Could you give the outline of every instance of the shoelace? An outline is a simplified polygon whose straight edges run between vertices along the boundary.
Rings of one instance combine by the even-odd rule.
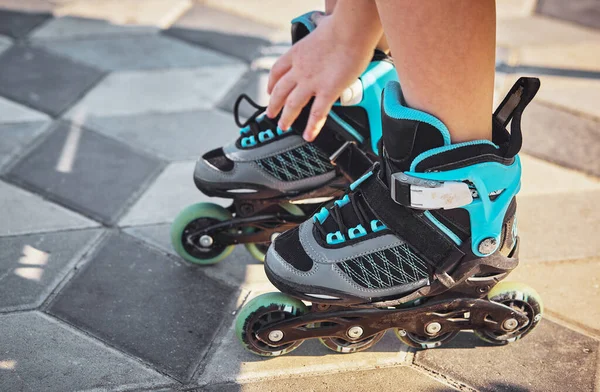
[[[266,107],[260,105],[253,100],[246,94],[241,94],[235,101],[233,110],[234,112],[234,118],[237,126],[240,127],[241,141],[242,147],[245,147],[255,145],[258,137],[260,142],[264,141],[259,136],[261,132],[265,133],[265,130],[271,130],[271,134],[274,138],[273,130],[277,131],[277,125],[275,121],[269,118],[264,114]],[[243,100],[256,109],[254,113],[244,122],[241,121],[239,107]],[[259,122],[264,122],[267,124],[267,128],[262,131]],[[254,142],[250,142],[244,143],[245,140]]]
[[[348,228],[343,218],[341,211],[342,207],[349,204],[352,208],[361,226],[366,229],[366,228],[370,227],[368,216],[364,203],[365,203],[359,193],[355,192],[351,192],[345,195],[342,199],[335,201],[333,207],[330,208],[329,215],[335,224],[338,230],[342,233],[348,233]],[[315,224],[325,239],[329,233],[325,229],[319,220],[316,220]]]

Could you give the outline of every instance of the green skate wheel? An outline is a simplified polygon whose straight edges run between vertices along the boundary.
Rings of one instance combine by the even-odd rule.
[[[455,338],[458,333],[457,331],[447,332],[434,337],[417,335],[401,329],[395,329],[395,333],[399,340],[405,344],[411,347],[419,349],[427,349],[439,347]]]
[[[286,354],[297,348],[303,341],[301,340],[281,345],[272,344],[267,344],[257,339],[255,334],[260,328],[279,321],[295,317],[306,313],[308,309],[305,304],[301,301],[281,293],[267,293],[259,296],[248,302],[242,309],[238,315],[236,321],[236,335],[245,348],[252,353],[262,356],[278,356]]]
[[[214,264],[226,258],[234,249],[234,245],[226,245],[220,244],[211,237],[208,237],[211,245],[203,246],[199,243],[192,243],[187,240],[188,233],[201,230],[213,224],[231,219],[232,215],[228,210],[218,205],[211,203],[198,203],[189,206],[181,211],[175,219],[171,226],[171,239],[173,247],[177,253],[184,259],[189,262],[197,264],[206,265]]]
[[[504,345],[515,341],[523,337],[532,331],[539,323],[542,317],[543,311],[543,303],[541,298],[537,292],[532,288],[525,284],[517,282],[500,282],[489,292],[487,297],[491,301],[503,304],[527,315],[529,319],[529,323],[514,331],[510,332],[499,332],[484,330],[474,330],[475,335],[485,342],[496,345]]]
[[[248,251],[256,260],[260,262],[264,262],[265,256],[268,249],[270,245],[270,242],[263,243],[249,243],[243,244]],[[290,203],[283,203],[279,206],[289,213],[296,216],[304,216],[305,214],[301,208],[294,204]],[[244,233],[250,233],[257,229],[252,227],[248,227],[244,229]]]
[[[375,345],[385,334],[385,331],[383,331],[367,338],[357,341],[350,341],[343,339],[335,337],[323,338],[319,338],[319,340],[324,346],[333,351],[340,353],[351,353],[363,351],[368,349]]]

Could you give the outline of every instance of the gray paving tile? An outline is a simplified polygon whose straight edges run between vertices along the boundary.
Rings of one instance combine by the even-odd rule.
[[[0,315],[0,346],[2,350],[0,361],[0,391],[55,391],[59,392],[79,390],[113,390],[117,388],[133,388],[148,387],[169,383],[169,379],[131,359],[117,352],[47,316],[36,312]]]
[[[196,187],[193,181],[193,174],[195,161],[172,162],[160,175],[152,185],[119,222],[119,226],[130,226],[172,222],[176,216],[182,209],[191,204],[204,201],[208,201],[225,206],[231,204],[231,200],[216,198],[210,198],[201,193]]]
[[[227,111],[233,111],[234,104],[240,94],[245,93],[253,100],[260,105],[264,106],[268,105],[269,97],[267,93],[268,71],[264,70],[248,70],[239,80],[227,93],[218,104],[218,107]],[[245,117],[249,117],[257,110],[249,105],[240,105],[240,114]]]
[[[206,277],[199,269],[190,269],[124,235],[113,235],[93,258],[59,295],[49,309],[50,312],[107,341],[112,345],[141,358],[180,380],[187,380],[211,343],[224,316],[230,312],[228,308],[238,290]]]
[[[7,37],[3,36],[0,35],[0,54],[6,50],[12,45],[12,41]]]
[[[15,38],[23,38],[32,30],[50,18],[51,15],[44,13],[34,13],[22,12],[4,9],[0,9],[0,34],[6,35]]]
[[[132,116],[94,117],[87,119],[86,126],[101,133],[118,139],[129,144],[146,150],[168,160],[189,160],[196,159],[205,152],[230,142],[238,136],[239,131],[231,114],[216,110],[198,110],[192,111],[169,113],[150,113]]]
[[[188,68],[226,64],[236,64],[240,61],[212,50],[196,47],[171,38],[160,35],[133,35],[133,36],[97,38],[82,40],[52,41],[43,43],[44,48],[58,54],[86,64],[110,71],[153,69]]]
[[[522,340],[502,347],[488,345],[480,341],[471,333],[461,333],[458,337],[443,348],[418,352],[415,361],[421,365],[463,382],[482,391],[542,391],[546,392],[579,391],[591,392],[594,388],[594,379],[596,364],[597,341],[562,327],[549,321],[542,321],[538,328]]]
[[[85,228],[98,226],[98,224],[62,207],[44,200],[39,196],[32,194],[12,185],[0,181],[0,211],[2,211],[2,219],[0,219],[0,236],[25,234],[81,228]]]
[[[100,229],[91,229],[89,230],[74,230],[61,232],[5,237],[0,237],[0,311],[35,308],[41,304],[75,264],[92,241],[100,235]]]
[[[527,131],[527,136],[524,140],[523,150],[533,155],[558,164],[580,170],[600,177],[600,123],[589,118],[564,111],[554,107],[533,103],[524,117],[523,129]]]
[[[18,155],[23,148],[47,129],[49,122],[42,121],[44,122],[31,122],[11,124],[0,124],[0,171],[9,162]]]
[[[61,57],[38,48],[32,48],[24,46],[14,46],[0,55],[0,94],[16,101],[27,105],[52,115],[57,115],[72,105],[80,96],[103,76],[102,72],[92,67],[76,63],[66,58]]]
[[[2,97],[0,97],[0,124],[25,122],[28,121],[42,121],[49,120],[49,116],[43,113],[33,110],[22,105]]]
[[[140,25],[119,25],[103,19],[97,19],[67,16],[63,16],[51,20],[41,26],[31,33],[30,39],[35,41],[48,40],[67,40],[94,37],[115,36],[138,34],[150,34],[159,32],[159,28],[154,26]]]
[[[390,391],[400,390],[404,392],[446,392],[455,390],[423,373],[408,367],[395,367],[388,368],[338,373],[324,375],[285,379],[277,379],[254,383],[242,384],[225,384],[209,385],[202,389],[207,392],[251,392],[274,391],[307,391],[316,392],[348,390],[351,385],[351,390],[355,392]]]
[[[550,0],[539,0],[535,11],[540,14],[556,18],[573,22],[595,28],[600,28],[600,3],[596,0],[582,0],[572,1]]]
[[[165,34],[202,46],[211,48],[245,60],[249,62],[254,59],[260,49],[270,44],[273,40],[288,39],[288,31],[283,32],[279,29],[227,12],[197,4],[190,9],[170,29],[165,30]]]
[[[37,190],[46,196],[75,210],[108,224],[113,223],[136,195],[142,185],[153,179],[162,166],[162,162],[155,158],[137,153],[125,145],[107,137],[68,122],[57,122],[54,129],[41,144],[15,164],[7,175],[15,181]]]
[[[97,86],[92,90],[72,109],[67,113],[67,117],[76,117],[82,113],[89,117],[101,117],[123,115],[131,115],[152,112],[161,113],[212,108],[241,76],[245,69],[244,65],[222,65],[211,67],[205,67],[194,69],[139,71],[129,71],[110,74]]]

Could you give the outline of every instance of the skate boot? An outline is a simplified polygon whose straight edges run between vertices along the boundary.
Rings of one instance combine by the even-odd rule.
[[[271,240],[277,235],[299,224],[326,202],[342,195],[350,182],[357,178],[370,168],[377,151],[377,143],[381,137],[381,118],[379,114],[382,89],[388,81],[397,79],[390,57],[377,50],[368,67],[357,81],[347,88],[330,113],[322,131],[314,142],[308,143],[301,137],[310,112],[310,104],[305,108],[289,130],[277,128],[278,118],[270,119],[263,113],[265,109],[243,95],[237,100],[234,110],[237,122],[241,129],[239,137],[229,145],[207,152],[197,162],[194,174],[194,181],[198,189],[208,196],[233,199],[231,206],[224,208],[217,204],[203,203],[194,204],[182,210],[171,226],[171,239],[175,250],[187,261],[199,264],[213,264],[223,259],[232,251],[235,244],[243,243],[255,258],[262,261]],[[314,29],[311,16],[307,14],[293,20],[292,36],[294,43]],[[256,108],[256,112],[244,124],[238,118],[239,104],[245,99]]]
[[[307,221],[278,237],[269,249],[265,261],[265,270],[269,279],[282,293],[265,294],[251,300],[238,315],[236,333],[246,349],[260,355],[273,356],[289,353],[307,338],[318,338],[327,347],[337,352],[348,353],[367,349],[381,339],[387,329],[394,329],[400,340],[410,346],[421,348],[436,347],[452,339],[460,330],[472,330],[485,341],[500,345],[514,341],[526,335],[539,323],[542,315],[541,299],[533,289],[522,284],[501,282],[518,264],[518,245],[515,196],[520,188],[521,167],[518,153],[521,146],[521,114],[539,88],[539,79],[521,77],[493,115],[493,139],[453,144],[446,126],[435,116],[404,106],[399,84],[391,81],[383,92],[383,147],[380,162],[350,186],[348,193],[327,209],[323,208]],[[505,129],[510,121],[511,133]]]

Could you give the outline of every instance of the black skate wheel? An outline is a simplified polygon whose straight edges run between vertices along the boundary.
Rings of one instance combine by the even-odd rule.
[[[235,329],[237,337],[245,348],[252,353],[262,356],[280,356],[288,353],[300,346],[303,340],[301,340],[281,345],[272,344],[268,344],[259,340],[256,336],[256,331],[270,324],[302,315],[308,311],[306,305],[301,301],[281,293],[267,293],[256,297],[250,301],[245,305],[237,316]]]
[[[474,334],[484,341],[491,344],[498,345],[505,345],[515,341],[523,337],[532,331],[539,323],[542,318],[543,310],[543,303],[541,298],[537,292],[532,288],[525,284],[517,282],[500,282],[489,292],[487,297],[491,301],[503,304],[527,315],[529,322],[525,325],[512,332],[500,332],[484,330],[474,330]]]
[[[429,349],[439,347],[455,338],[458,333],[457,331],[446,332],[433,337],[429,336],[420,336],[401,329],[395,329],[395,333],[399,340],[410,347],[421,349]]]
[[[375,345],[385,334],[385,331],[384,331],[359,341],[350,341],[343,339],[335,337],[325,338],[319,338],[319,340],[324,346],[333,351],[346,354],[363,351],[368,349]]]
[[[189,206],[181,211],[175,219],[171,226],[171,239],[174,250],[184,259],[189,262],[197,264],[206,265],[214,264],[226,258],[234,249],[234,245],[228,245],[220,244],[210,236],[210,244],[203,246],[199,243],[190,243],[187,238],[189,234],[207,227],[213,224],[231,219],[232,215],[228,210],[221,206],[213,203],[198,203]]]

